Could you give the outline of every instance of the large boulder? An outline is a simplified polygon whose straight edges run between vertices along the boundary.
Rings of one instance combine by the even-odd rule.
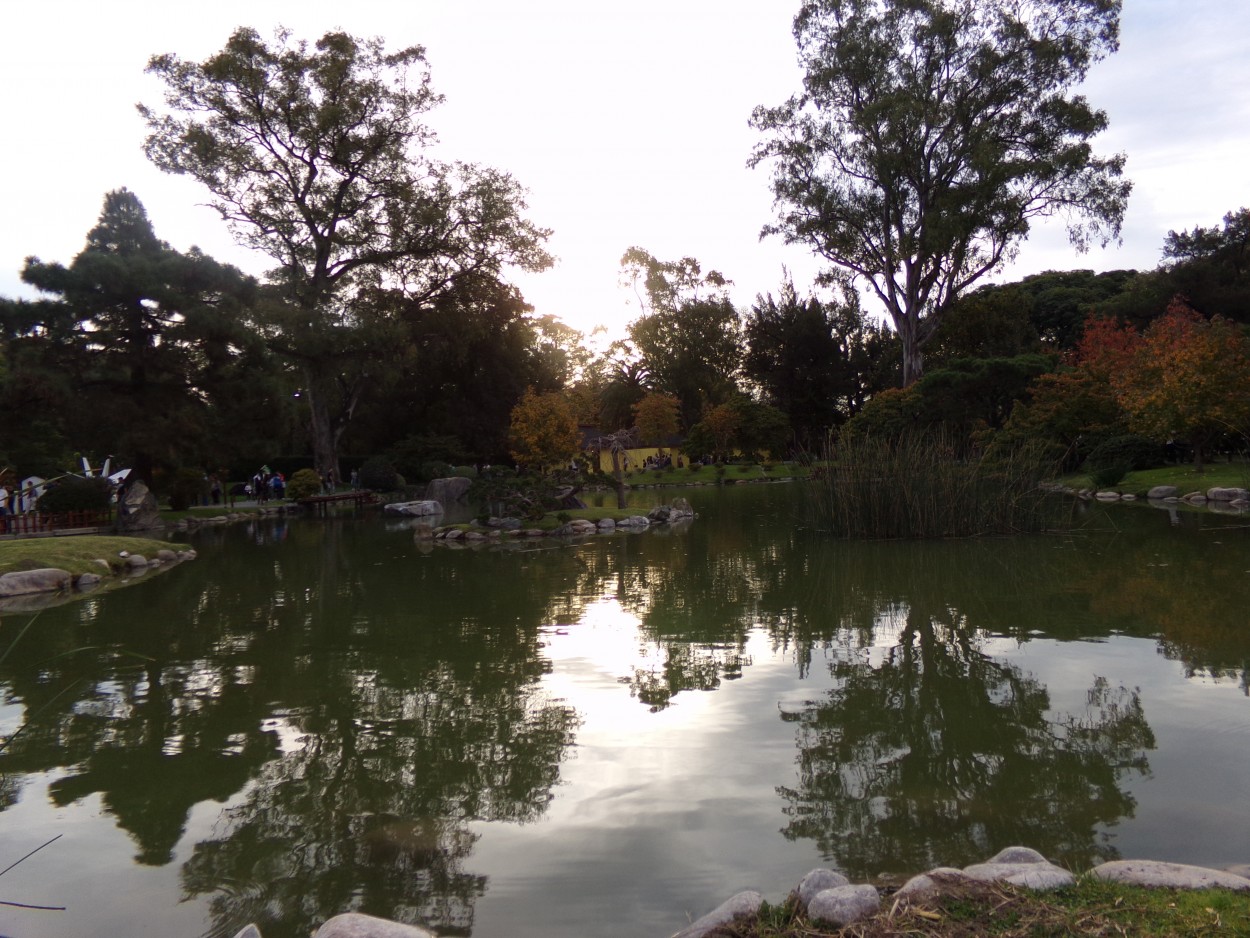
[[[54,592],[69,588],[72,583],[72,575],[67,571],[56,568],[40,568],[27,571],[17,571],[0,575],[0,598],[47,592]]]
[[[427,487],[426,498],[437,501],[443,505],[463,501],[472,484],[470,479],[462,477],[450,477],[432,480]]]
[[[1151,499],[1161,499],[1178,496],[1179,488],[1173,485],[1158,485],[1151,488],[1147,493],[1147,497]]]
[[[131,481],[124,489],[117,505],[117,527],[120,532],[147,530],[163,526],[157,501],[144,482],[137,480]]]

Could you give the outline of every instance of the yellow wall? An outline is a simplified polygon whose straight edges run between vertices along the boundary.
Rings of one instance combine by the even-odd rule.
[[[636,447],[628,450],[620,456],[622,471],[636,470],[641,469],[647,458],[658,455],[662,451],[672,458],[674,467],[680,457],[683,465],[689,465],[689,459],[678,449],[670,447]],[[601,471],[611,474],[613,470],[612,455],[608,449],[600,450],[599,465]]]

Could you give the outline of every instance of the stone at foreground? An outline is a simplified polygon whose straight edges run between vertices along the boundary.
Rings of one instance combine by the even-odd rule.
[[[1051,863],[1037,851],[1026,847],[1013,846],[1004,849],[984,863],[965,867],[963,873],[970,878],[986,882],[1001,882],[1036,890],[1057,889],[1075,884],[1075,877],[1071,872]]]
[[[992,857],[984,862],[988,864],[1023,863],[1045,864],[1049,862],[1045,856],[1032,848],[1021,846],[1010,846],[1001,850]]]
[[[261,932],[255,924],[249,924],[236,934],[233,938],[262,938]]]
[[[875,887],[867,884],[858,884],[834,887],[818,893],[808,905],[808,917],[813,921],[830,923],[840,928],[878,913],[880,906],[880,897]]]
[[[358,913],[344,913],[327,920],[315,934],[315,938],[434,938],[432,933],[417,927]]]
[[[970,880],[960,869],[948,867],[939,867],[911,878],[895,893],[894,898],[915,901],[925,900],[941,894],[948,888]]]
[[[730,922],[737,917],[757,913],[763,901],[762,895],[755,891],[749,890],[738,893],[713,910],[675,934],[672,938],[703,938],[714,929]],[[325,938],[319,932],[317,938]]]
[[[1229,872],[1182,864],[1144,860],[1119,860],[1102,864],[1091,871],[1092,875],[1102,880],[1140,886],[1185,889],[1223,888],[1238,891],[1250,891],[1250,879]]]
[[[841,874],[826,868],[817,868],[809,872],[801,882],[798,889],[799,899],[802,906],[805,910],[814,897],[822,891],[849,884],[849,880]]]

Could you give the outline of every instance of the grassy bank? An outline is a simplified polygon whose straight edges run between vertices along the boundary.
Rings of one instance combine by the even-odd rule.
[[[712,934],[728,938],[968,938],[1041,938],[1047,936],[1138,936],[1142,938],[1219,935],[1234,938],[1250,938],[1250,895],[1222,890],[1186,891],[1144,888],[1107,883],[1085,875],[1073,887],[1048,893],[1036,893],[1001,884],[983,884],[968,888],[964,893],[893,911],[889,897],[883,898],[881,914],[841,930],[816,927],[797,913],[793,899],[778,907],[765,906],[758,918],[736,923]]]
[[[1107,490],[1143,495],[1151,488],[1158,485],[1176,485],[1182,495],[1196,491],[1204,492],[1213,487],[1235,487],[1250,488],[1250,465],[1243,461],[1230,463],[1224,462],[1208,464],[1203,473],[1197,473],[1192,465],[1178,465],[1130,472],[1120,481]],[[1075,489],[1094,488],[1093,483],[1089,474],[1079,473],[1062,477],[1057,481]]]
[[[124,551],[151,557],[159,550],[178,546],[170,542],[135,537],[80,535],[70,536],[27,538],[0,542],[0,574],[11,572],[45,568],[59,568],[73,574],[105,572],[95,560],[104,558],[114,570],[120,568],[119,552]]]

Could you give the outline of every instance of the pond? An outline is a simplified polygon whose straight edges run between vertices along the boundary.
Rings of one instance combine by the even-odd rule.
[[[835,542],[802,528],[801,484],[636,492],[639,506],[684,494],[701,516],[686,528],[505,550],[456,549],[415,541],[408,525],[375,515],[242,524],[195,534],[200,559],[133,586],[44,611],[0,666],[0,735],[22,730],[0,757],[0,869],[56,836],[60,838],[0,877],[0,900],[67,907],[64,912],[0,908],[0,933],[25,938],[138,934],[227,937],[254,921],[268,938],[303,937],[327,917],[350,909],[423,925],[445,936],[666,936],[744,887],[778,900],[813,866],[831,865],[858,879],[899,878],[935,865],[975,862],[1010,844],[1025,844],[1077,869],[1119,855],[1218,865],[1250,861],[1250,529],[1239,519],[1138,508],[1092,509],[1070,534],[960,542]],[[30,615],[3,615],[0,648],[8,648]]]

